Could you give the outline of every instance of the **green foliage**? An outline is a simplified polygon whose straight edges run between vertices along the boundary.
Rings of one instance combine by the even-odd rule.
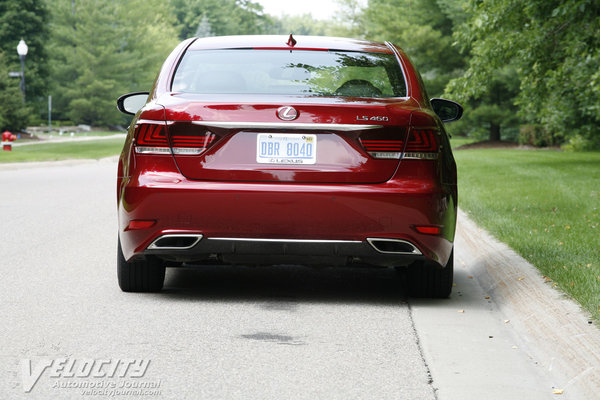
[[[273,18],[273,23],[266,33],[288,35],[292,33],[295,35],[304,35],[325,36],[331,34],[331,21],[326,21],[314,19],[310,14],[304,14],[299,16],[291,16],[285,15],[278,18]]]
[[[561,146],[563,150],[570,152],[574,152],[589,151],[594,150],[600,148],[600,135],[596,135],[589,138],[584,137],[580,134],[576,134],[569,137],[568,141],[562,146]]]
[[[358,19],[360,25],[364,30],[364,36],[368,39],[393,42],[405,50],[421,73],[429,93],[434,97],[442,94],[448,81],[452,78],[460,75],[464,64],[464,59],[452,45],[452,32],[453,24],[451,8],[447,6],[447,2],[438,2],[434,0],[413,1],[409,0],[370,0],[367,7]]]
[[[486,89],[473,96],[469,96],[453,86],[457,80],[451,81],[446,89],[448,97],[455,99],[463,103],[466,108],[465,114],[459,125],[461,134],[480,139],[486,139],[491,141],[508,140],[516,140],[518,135],[518,127],[521,121],[518,117],[518,109],[513,102],[519,90],[515,70],[509,66],[504,66],[495,70],[493,75],[488,78]],[[458,127],[451,126],[450,131],[454,131]]]
[[[272,23],[271,19],[262,13],[262,6],[249,0],[169,0],[170,4],[179,26],[179,39],[184,39],[195,36],[204,19],[209,22],[211,33],[217,36],[247,34],[264,34],[268,30]]]
[[[0,5],[0,52],[4,52],[6,65],[12,71],[20,71],[20,63],[16,48],[22,38],[29,47],[25,62],[26,92],[28,103],[42,101],[46,93],[48,78],[48,59],[45,45],[49,34],[48,27],[48,12],[44,0],[1,0]],[[18,78],[12,78],[14,83],[19,84]]]
[[[508,64],[514,67],[516,72],[515,78],[519,83],[519,91],[515,101],[521,115],[530,123],[542,125],[559,142],[576,135],[589,139],[599,135],[597,127],[600,121],[600,3],[592,0],[546,0],[542,2],[526,2],[515,0],[500,0],[490,1],[468,0],[466,10],[469,21],[456,31],[457,42],[466,50],[470,51],[469,67],[464,76],[453,81],[447,90],[452,93],[463,93],[465,97],[476,98],[489,89],[489,83],[497,70]]]
[[[133,91],[149,90],[161,64],[178,41],[170,11],[160,0],[130,0],[125,4],[108,0],[54,0],[52,8],[52,35],[49,48],[52,59],[52,92],[56,119],[69,119],[78,124],[107,125],[124,123],[125,119],[116,109],[115,100],[121,94]]]
[[[210,37],[214,36],[211,25],[206,15],[203,15],[201,20],[197,28],[194,36],[199,37]]]
[[[552,136],[543,126],[537,125],[522,125],[520,128],[518,142],[522,145],[528,145],[538,147],[544,147],[553,145],[553,140]]]
[[[19,87],[19,80],[8,76],[9,68],[4,53],[0,52],[0,134],[6,130],[8,130],[14,133],[24,129],[27,125],[28,120],[31,110],[24,105],[21,91]]]

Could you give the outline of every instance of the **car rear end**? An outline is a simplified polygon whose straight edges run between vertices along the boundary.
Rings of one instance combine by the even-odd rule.
[[[133,263],[151,259],[174,263],[220,262],[259,265],[269,264],[405,266],[425,265],[441,270],[451,261],[456,217],[456,169],[443,125],[429,105],[416,72],[399,49],[392,45],[333,39],[297,38],[297,45],[283,44],[280,37],[223,38],[183,42],[169,57],[146,104],[133,120],[119,164],[118,198],[120,246],[124,262]]]

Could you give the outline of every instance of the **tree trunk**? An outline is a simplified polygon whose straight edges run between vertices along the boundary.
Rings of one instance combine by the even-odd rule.
[[[489,136],[489,140],[492,141],[500,141],[500,126],[499,124],[491,123],[490,127]]]

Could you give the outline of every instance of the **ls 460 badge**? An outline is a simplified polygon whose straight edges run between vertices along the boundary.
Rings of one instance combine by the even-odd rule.
[[[355,118],[359,121],[376,121],[385,122],[389,121],[389,117],[385,116],[358,116]]]

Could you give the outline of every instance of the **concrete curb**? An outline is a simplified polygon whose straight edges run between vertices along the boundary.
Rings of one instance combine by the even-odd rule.
[[[481,286],[494,300],[498,308],[512,324],[526,343],[531,354],[554,377],[553,381],[561,383],[560,389],[571,399],[587,399],[600,398],[600,330],[591,324],[579,305],[545,282],[539,271],[507,246],[476,225],[464,212],[460,211],[457,235],[465,251],[461,252],[467,258],[462,261],[472,266],[471,270]]]

